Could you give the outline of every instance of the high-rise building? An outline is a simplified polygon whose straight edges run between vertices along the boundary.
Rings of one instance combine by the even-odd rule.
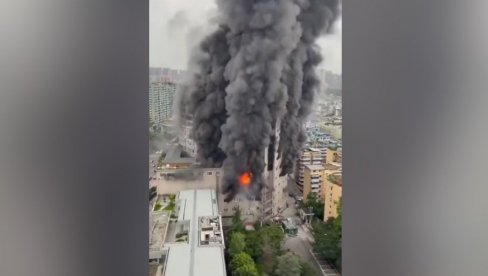
[[[159,126],[166,120],[172,117],[173,111],[174,99],[177,87],[175,83],[163,82],[151,82],[149,89],[149,108],[150,118],[155,124]]]
[[[326,217],[337,217],[337,203],[342,194],[342,168],[340,163],[333,162],[335,163],[328,163],[324,165],[306,165],[305,167],[303,181],[303,198],[306,199],[310,193],[314,193],[325,205],[325,211]]]
[[[327,148],[307,148],[302,151],[301,157],[297,161],[296,169],[296,173],[295,177],[298,189],[303,192],[304,180],[305,166],[310,165],[325,165],[326,161]]]
[[[153,67],[149,67],[149,76],[150,82],[161,82],[180,83],[184,78],[187,72],[182,70],[176,70],[168,68]]]
[[[191,156],[194,157],[196,156],[196,149],[197,149],[195,141],[191,138],[192,126],[192,122],[191,118],[181,118],[180,121],[178,137],[178,143],[182,146],[183,150]]]
[[[286,208],[287,186],[287,176],[280,176],[281,169],[280,166],[280,160],[278,157],[278,151],[276,146],[270,146],[265,151],[264,157],[265,159],[265,170],[263,177],[266,182],[261,191],[261,199],[257,200],[250,198],[236,197],[230,202],[223,202],[224,196],[220,195],[219,204],[222,208],[221,209],[222,217],[228,218],[232,217],[237,209],[241,210],[241,217],[244,221],[251,222],[255,222],[259,220],[266,219],[281,215],[282,211]],[[273,137],[274,141],[273,145],[278,145],[280,133],[279,123],[277,123],[274,129],[275,129]]]
[[[323,165],[319,164],[315,164],[313,165],[309,164],[305,165],[303,181],[303,198],[306,199],[310,193],[315,193],[318,197],[322,198],[322,191],[324,183],[324,173],[325,169]]]
[[[180,177],[176,176],[177,171],[172,169],[163,169],[160,176],[162,179],[158,180],[158,194],[175,193],[184,189],[207,188],[211,188],[216,190],[219,209],[224,225],[228,225],[234,215],[236,210],[240,209],[243,220],[250,222],[255,222],[259,220],[271,218],[274,216],[279,216],[286,207],[287,189],[287,176],[280,176],[281,169],[276,146],[271,146],[266,149],[264,154],[265,164],[265,170],[263,177],[266,183],[261,192],[261,196],[260,200],[253,198],[246,198],[239,195],[229,202],[224,201],[225,196],[222,190],[222,182],[225,171],[221,168],[200,168],[196,165],[190,169],[195,176],[190,176],[190,171],[186,172]],[[186,135],[182,134],[179,143],[184,144],[190,141],[194,143],[188,134],[191,132],[190,121],[187,120]],[[274,145],[278,145],[280,132],[277,126],[273,136],[275,140]],[[173,175],[167,178],[166,175]]]
[[[268,206],[272,206],[271,207],[271,213],[265,212],[265,216],[272,216],[279,215],[286,208],[287,186],[287,176],[280,176],[281,170],[281,160],[278,153],[278,147],[280,139],[280,127],[279,122],[275,125],[273,138],[274,140],[273,146],[269,147],[266,151],[265,158],[265,176],[267,180],[268,185],[264,187],[263,191],[263,195],[270,194],[272,200],[266,204],[263,203],[266,211],[270,209]]]

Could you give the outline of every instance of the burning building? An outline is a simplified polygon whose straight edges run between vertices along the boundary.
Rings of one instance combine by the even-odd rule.
[[[227,202],[225,191],[220,189],[218,194],[219,200],[219,208],[225,224],[228,219],[232,217],[238,208],[241,212],[241,216],[244,221],[253,222],[263,219],[268,219],[279,215],[285,209],[287,193],[287,176],[280,175],[281,172],[280,159],[278,155],[278,148],[272,145],[263,152],[264,158],[265,169],[262,176],[262,180],[264,184],[257,197],[253,190],[253,175],[247,171],[239,175],[239,191],[234,199]],[[275,144],[279,142],[280,129],[277,126],[274,130],[273,140]],[[217,185],[217,188],[224,187],[226,185]],[[225,177],[221,179],[225,182]]]
[[[320,82],[315,70],[322,59],[316,40],[320,35],[328,33],[338,14],[338,0],[217,0],[218,12],[218,28],[203,40],[192,59],[191,76],[182,86],[182,96],[179,103],[182,118],[191,114],[192,120],[191,138],[195,141],[197,161],[204,167],[221,167],[223,174],[218,187],[228,206],[235,204],[241,207],[249,202],[249,209],[264,216],[279,213],[283,208],[287,174],[292,173],[306,138],[303,125],[310,113],[312,104]]]

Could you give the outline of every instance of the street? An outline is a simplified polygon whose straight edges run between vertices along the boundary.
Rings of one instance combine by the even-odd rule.
[[[295,253],[300,256],[301,260],[309,264],[313,268],[317,275],[322,275],[319,267],[310,252],[310,250],[312,247],[310,243],[311,235],[308,231],[302,224],[298,228],[298,235],[294,237],[286,236],[285,241],[284,248],[289,250]]]
[[[292,196],[301,196],[301,194],[298,190],[294,179],[290,177],[288,179],[288,192],[291,196],[287,196],[287,200],[288,208],[282,211],[282,216],[286,218],[290,218],[294,221],[298,228],[297,236],[294,237],[286,235],[285,239],[284,248],[291,251],[295,253],[299,256],[302,261],[308,263],[312,268],[315,271],[316,275],[322,275],[320,272],[320,268],[314,259],[310,251],[312,247],[310,241],[313,240],[312,235],[306,226],[302,225],[300,219],[297,215],[297,211],[295,203],[295,200]]]
[[[285,238],[284,249],[295,253],[300,257],[301,261],[308,263],[315,272],[315,274],[320,276],[324,275],[322,271],[326,271],[327,275],[334,276],[338,275],[335,270],[331,269],[326,262],[322,266],[322,270],[311,252],[313,240],[313,236],[307,226],[302,224],[300,219],[297,215],[297,210],[294,197],[301,197],[301,193],[298,189],[294,179],[290,176],[288,179],[288,194],[287,201],[288,207],[282,213],[283,217],[292,219],[298,227],[297,237],[287,236]]]
[[[158,160],[161,153],[159,152],[154,152],[156,153],[151,153],[149,156],[149,177],[156,177],[156,173],[153,171],[157,169]],[[153,167],[153,163],[154,165],[156,167]]]

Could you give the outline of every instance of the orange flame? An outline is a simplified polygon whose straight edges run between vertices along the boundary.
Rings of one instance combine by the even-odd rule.
[[[241,186],[248,187],[250,185],[251,181],[251,176],[249,172],[243,172],[239,177],[239,182]]]

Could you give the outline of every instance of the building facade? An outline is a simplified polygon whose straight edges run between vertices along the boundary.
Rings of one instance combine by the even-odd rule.
[[[331,217],[335,218],[338,216],[337,209],[339,201],[342,196],[342,172],[338,171],[334,171],[324,170],[324,184],[322,193],[324,197],[324,221]]]
[[[302,151],[301,157],[297,161],[295,177],[297,186],[299,191],[303,192],[304,180],[305,166],[310,165],[325,165],[326,161],[327,148],[307,148]]]
[[[189,119],[182,119],[182,123],[178,126],[179,130],[178,137],[178,143],[182,146],[183,150],[193,157],[195,157],[197,148],[195,141],[191,138],[192,127],[192,123],[191,119],[187,118]]]
[[[252,223],[261,220],[270,219],[274,217],[280,216],[286,207],[287,189],[287,176],[280,176],[281,169],[280,166],[280,160],[278,157],[277,147],[270,147],[265,150],[264,159],[265,157],[265,170],[263,176],[266,182],[261,192],[261,199],[259,200],[250,199],[237,196],[235,199],[230,202],[224,202],[222,196],[218,206],[222,206],[221,213],[223,218],[230,219],[238,208],[241,212],[241,217],[245,222]],[[275,126],[273,135],[274,145],[278,145],[280,133],[279,122]]]
[[[187,74],[186,71],[167,68],[155,67],[150,67],[149,70],[149,78],[150,82],[165,82],[178,83],[182,82],[186,74]]]
[[[175,83],[165,82],[151,82],[149,89],[149,110],[150,118],[157,126],[161,126],[165,120],[169,119],[173,116],[174,100],[176,92],[177,87]]]
[[[261,191],[261,196],[260,200],[239,195],[229,202],[224,201],[225,196],[222,190],[222,180],[225,173],[222,168],[202,168],[197,164],[193,167],[186,170],[163,169],[159,173],[159,179],[153,181],[159,194],[176,193],[185,189],[211,188],[216,190],[220,214],[222,215],[223,223],[226,226],[230,222],[237,209],[241,210],[242,220],[252,223],[260,220],[267,219],[280,215],[286,207],[287,189],[287,176],[280,176],[280,160],[277,153],[277,147],[270,147],[265,150],[265,170],[263,174],[263,178],[266,182]],[[180,133],[179,142],[188,153],[191,154],[196,152],[196,146],[190,136],[191,130],[191,121],[188,121]],[[274,134],[274,145],[279,145],[279,127],[276,126]]]
[[[314,193],[319,197],[323,199],[322,191],[324,182],[324,170],[325,170],[323,165],[312,165],[308,164],[310,165],[305,165],[303,183],[303,198],[306,199],[310,193]]]
[[[342,194],[342,164],[337,162],[337,152],[332,150],[327,152],[330,158],[335,161],[328,162],[323,165],[305,165],[303,176],[303,198],[306,199],[310,193],[314,193],[324,204],[324,220],[326,220],[330,217],[337,217],[337,207]]]
[[[174,206],[172,211],[153,211],[151,214],[150,229],[149,252],[150,267],[154,271],[154,275],[169,276],[205,276],[209,275],[222,276],[226,275],[224,234],[217,204],[216,193],[214,189],[191,189],[178,192],[172,204],[169,198],[168,203]]]
[[[331,147],[333,146],[329,147],[328,146],[326,153],[326,158],[325,162],[326,164],[333,163],[338,161],[339,155],[338,148],[336,147]]]

